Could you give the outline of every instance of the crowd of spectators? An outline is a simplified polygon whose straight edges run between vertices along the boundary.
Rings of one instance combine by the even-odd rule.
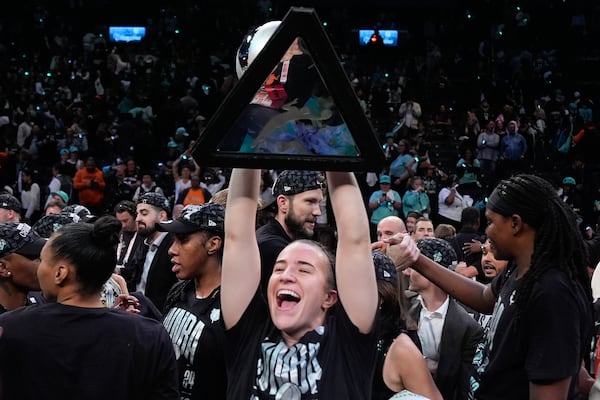
[[[67,386],[79,393],[125,391],[146,398],[159,391],[167,398],[215,398],[272,395],[289,398],[310,391],[312,396],[379,399],[488,397],[513,398],[587,395],[592,385],[600,387],[598,329],[589,348],[592,325],[588,281],[598,310],[600,192],[600,131],[597,127],[599,82],[584,68],[597,61],[598,7],[574,0],[533,0],[522,6],[509,1],[451,2],[424,0],[417,5],[390,0],[297,2],[261,0],[155,6],[135,0],[124,6],[105,0],[44,4],[25,1],[15,6],[17,18],[0,17],[0,284],[1,358],[11,361],[0,373],[6,395],[39,398],[38,390],[62,393]],[[247,30],[283,16],[292,4],[315,7],[386,157],[378,171],[249,170],[209,165],[192,151],[195,141],[236,83],[235,55]],[[88,356],[103,367],[132,348],[147,359],[144,368],[83,372],[116,385],[92,385],[65,370]],[[116,42],[107,34],[109,25],[144,25],[147,34],[140,42]],[[281,83],[295,82],[290,59],[306,50],[297,38],[281,60]],[[397,29],[399,44],[389,47],[377,40],[377,29]],[[375,41],[359,46],[357,29],[373,28]],[[52,364],[49,374],[32,374],[30,366]],[[148,316],[164,323],[129,316],[120,311]],[[109,339],[117,351],[104,352]]]
[[[600,205],[598,158],[595,153],[600,137],[596,124],[599,85],[581,64],[599,56],[592,43],[598,11],[586,3],[550,2],[543,16],[536,1],[523,8],[509,2],[446,5],[435,1],[419,6],[391,6],[389,2],[373,3],[367,13],[356,1],[341,5],[334,1],[308,5],[316,8],[359,99],[381,143],[406,144],[403,152],[416,160],[397,191],[403,197],[409,176],[422,176],[432,195],[432,204],[437,203],[437,194],[456,173],[463,192],[468,190],[475,203],[483,201],[498,179],[519,171],[536,171],[545,175],[560,192],[564,179],[573,177],[583,226],[596,224]],[[188,172],[200,178],[200,185],[212,193],[228,185],[229,172],[190,158],[189,147],[236,82],[234,56],[242,37],[250,28],[285,15],[291,3],[263,1],[234,3],[231,7],[186,4],[153,8],[142,4],[133,18],[115,17],[109,2],[75,3],[52,5],[30,4],[34,12],[2,20],[3,38],[0,48],[1,89],[0,94],[0,189],[11,191],[30,207],[24,215],[31,224],[42,214],[52,192],[51,181],[62,175],[75,180],[67,192],[70,203],[80,202],[81,190],[100,192],[90,205],[96,212],[111,211],[120,200],[131,200],[146,176],[145,188],[156,186],[173,200],[177,199],[176,181]],[[358,46],[357,28],[399,29],[400,37],[398,47]],[[125,23],[147,26],[147,36],[139,43],[111,42],[106,27]],[[491,172],[489,164],[478,165],[485,150],[478,138],[485,129],[498,133],[503,147]],[[90,187],[77,186],[76,172],[89,166],[89,173],[100,176]],[[430,147],[440,141],[455,150],[446,155],[438,154]],[[366,200],[377,182],[361,178]],[[518,151],[509,142],[515,132],[526,141]],[[39,205],[31,198],[34,185],[38,185]],[[579,46],[563,45],[560,39],[576,42]],[[395,174],[387,168],[374,174]],[[397,157],[392,151],[389,164]]]

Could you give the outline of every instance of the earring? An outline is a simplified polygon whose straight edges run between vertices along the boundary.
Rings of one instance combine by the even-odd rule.
[[[9,270],[7,273],[8,278],[9,277],[13,276],[12,275],[12,274]]]

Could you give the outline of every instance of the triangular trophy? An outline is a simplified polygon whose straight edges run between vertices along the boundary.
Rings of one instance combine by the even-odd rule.
[[[192,150],[193,155],[202,165],[211,166],[282,169],[365,171],[379,171],[384,165],[384,153],[314,9],[293,7],[278,25],[266,43],[242,74],[238,83],[227,96],[198,138]],[[237,58],[244,62],[254,37],[250,34],[240,48]]]

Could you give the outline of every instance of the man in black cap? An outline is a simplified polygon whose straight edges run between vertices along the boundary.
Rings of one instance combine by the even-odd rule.
[[[22,206],[19,200],[15,197],[7,193],[5,194],[0,194],[0,222],[20,222]]]
[[[155,192],[150,192],[143,195],[138,199],[136,211],[137,234],[129,255],[124,262],[124,268],[120,271],[126,281],[130,292],[140,292],[150,299],[158,309],[162,311],[167,294],[171,287],[177,280],[172,270],[172,265],[168,251],[173,241],[173,234],[156,230],[156,224],[168,220],[170,205],[165,196]]]
[[[226,375],[224,356],[224,330],[220,323],[221,305],[220,296],[221,272],[224,238],[224,219],[225,209],[221,204],[210,203],[202,205],[189,205],[184,208],[178,218],[172,221],[161,222],[156,225],[158,231],[174,234],[174,240],[168,251],[173,260],[173,270],[180,281],[173,286],[169,292],[164,308],[163,323],[170,336],[175,347],[180,381],[180,393],[182,398],[195,399],[222,399],[226,397]]]
[[[323,199],[324,176],[321,172],[293,170],[284,170],[279,175],[274,183],[272,190],[276,205],[276,212],[275,217],[257,230],[256,234],[260,252],[262,273],[261,278],[261,287],[265,289],[277,257],[281,250],[294,240],[299,239],[311,239],[314,235],[317,219],[321,214],[320,205]]]
[[[37,301],[34,296],[30,296],[29,291],[39,291],[40,287],[37,277],[37,260],[46,241],[38,235],[28,224],[15,222],[0,223],[0,314]]]

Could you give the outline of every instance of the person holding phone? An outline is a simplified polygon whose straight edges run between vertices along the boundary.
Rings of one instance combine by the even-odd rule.
[[[183,153],[173,162],[172,169],[173,178],[175,183],[174,199],[173,204],[178,204],[180,195],[183,190],[190,188],[192,184],[191,179],[192,176],[200,176],[200,171],[201,169],[194,158],[190,154],[190,150],[188,149]]]
[[[437,223],[443,223],[452,225],[458,230],[460,229],[461,215],[464,208],[472,205],[472,199],[459,193],[459,184],[458,177],[454,174],[448,176],[446,182],[446,186],[441,189],[438,195],[438,219]]]

